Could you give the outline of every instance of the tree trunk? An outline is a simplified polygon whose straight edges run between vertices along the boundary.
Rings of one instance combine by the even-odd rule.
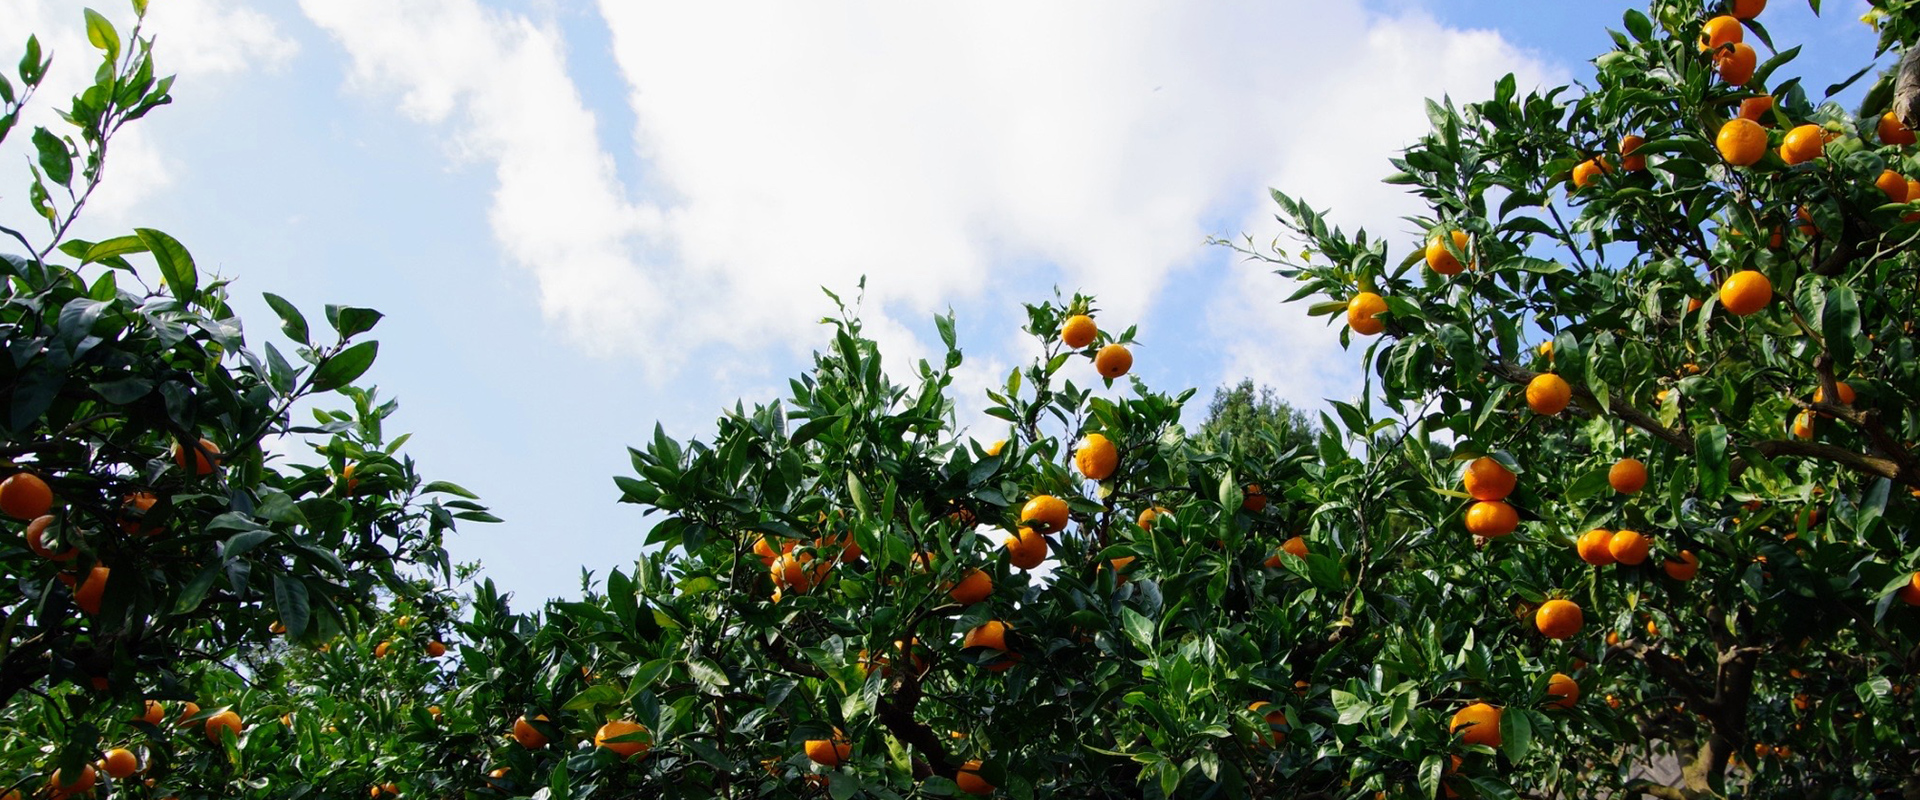
[[[1900,62],[1892,103],[1892,112],[1910,129],[1920,130],[1920,46],[1909,46]]]

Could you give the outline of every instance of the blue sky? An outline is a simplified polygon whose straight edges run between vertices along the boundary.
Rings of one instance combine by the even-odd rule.
[[[180,72],[176,105],[156,112],[120,145],[82,236],[96,238],[136,225],[164,229],[188,244],[203,268],[230,276],[254,341],[279,335],[258,293],[271,290],[315,313],[324,302],[371,306],[386,313],[373,381],[402,404],[392,429],[416,434],[407,447],[429,474],[471,487],[507,522],[464,527],[453,551],[523,598],[573,594],[582,566],[600,573],[633,560],[648,524],[636,507],[618,505],[610,476],[628,472],[625,444],[647,438],[657,420],[678,437],[704,434],[723,405],[775,398],[821,340],[822,284],[849,296],[858,275],[869,276],[868,322],[897,367],[932,350],[931,314],[953,308],[969,363],[963,376],[965,421],[979,426],[980,390],[1026,359],[1018,304],[1078,290],[1100,295],[1107,326],[1141,325],[1135,372],[1157,388],[1210,387],[1252,376],[1310,410],[1359,391],[1354,360],[1302,305],[1280,306],[1290,287],[1203,241],[1209,235],[1272,237],[1268,185],[1332,208],[1342,224],[1404,234],[1413,204],[1379,181],[1390,155],[1424,130],[1423,97],[1479,98],[1510,70],[1527,86],[1564,82],[1583,72],[1628,3],[1580,1],[1176,2],[974,3],[963,11],[878,3],[660,3],[631,0],[282,0],[155,0],[161,69]],[[1835,2],[1815,21],[1801,1],[1777,0],[1763,18],[1777,37],[1806,44],[1798,72],[1819,87],[1862,65],[1874,46],[1858,0]],[[49,101],[90,71],[77,5],[65,0],[0,0],[0,63],[12,63],[27,31],[37,31],[58,53]],[[0,223],[25,228],[24,172],[15,157],[0,163]]]

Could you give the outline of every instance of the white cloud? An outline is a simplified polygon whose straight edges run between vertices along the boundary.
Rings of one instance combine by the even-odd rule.
[[[108,156],[107,179],[89,201],[82,218],[98,227],[124,227],[137,207],[173,182],[179,166],[164,156],[147,131],[155,122],[206,95],[208,85],[219,77],[282,69],[298,50],[297,43],[281,34],[271,18],[237,0],[167,0],[151,5],[142,35],[155,37],[154,62],[158,75],[177,75],[173,105],[154,111],[148,118],[128,125],[115,136]],[[17,23],[0,43],[10,75],[27,33],[35,34],[54,61],[48,75],[9,141],[24,142],[36,125],[79,141],[78,131],[59,119],[54,109],[69,107],[71,97],[92,83],[102,53],[87,42],[82,6],[65,0],[0,0],[0,14]],[[97,4],[114,25],[124,45],[130,43],[135,18],[125,3]],[[2,186],[9,190],[31,181],[24,168],[8,165]],[[23,206],[3,209],[6,216],[26,213]],[[46,229],[37,222],[30,226],[36,235]],[[56,204],[64,212],[68,204],[60,196]],[[30,235],[37,245],[45,238]]]

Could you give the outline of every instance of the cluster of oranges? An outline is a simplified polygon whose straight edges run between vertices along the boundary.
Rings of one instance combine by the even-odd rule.
[[[628,718],[604,722],[595,732],[593,738],[596,747],[608,750],[625,759],[645,755],[652,747],[649,729],[644,725]],[[544,748],[550,740],[533,722],[552,724],[547,716],[542,714],[534,717],[531,721],[524,715],[514,721],[510,734],[511,738],[522,747],[531,750]],[[504,771],[497,771],[496,778],[505,775]]]
[[[85,764],[70,777],[64,769],[56,769],[48,781],[50,797],[62,799],[86,795],[93,790],[102,772],[114,781],[126,780],[148,768],[140,755],[127,747],[115,747],[107,750],[94,764]],[[174,722],[179,729],[201,729],[210,742],[218,746],[228,734],[238,738],[244,728],[240,715],[231,710],[223,710],[199,720],[201,710],[197,703],[189,701],[182,704]],[[149,699],[142,702],[141,712],[130,721],[156,727],[167,723],[167,707],[159,701]],[[150,778],[145,785],[154,786]]]
[[[1121,377],[1129,372],[1133,363],[1133,356],[1127,347],[1116,341],[1103,346],[1092,355],[1096,370],[1102,377],[1111,380]],[[1092,317],[1085,314],[1076,314],[1069,317],[1060,331],[1060,342],[1072,350],[1082,350],[1090,346],[1098,337],[1099,329]]]

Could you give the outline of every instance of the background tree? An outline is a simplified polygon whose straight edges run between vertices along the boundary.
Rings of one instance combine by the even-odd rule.
[[[1238,385],[1218,387],[1209,403],[1198,437],[1208,443],[1234,445],[1256,449],[1255,459],[1270,458],[1288,450],[1311,448],[1319,432],[1308,416],[1277,396],[1271,387],[1255,385],[1251,379],[1243,379]]]

